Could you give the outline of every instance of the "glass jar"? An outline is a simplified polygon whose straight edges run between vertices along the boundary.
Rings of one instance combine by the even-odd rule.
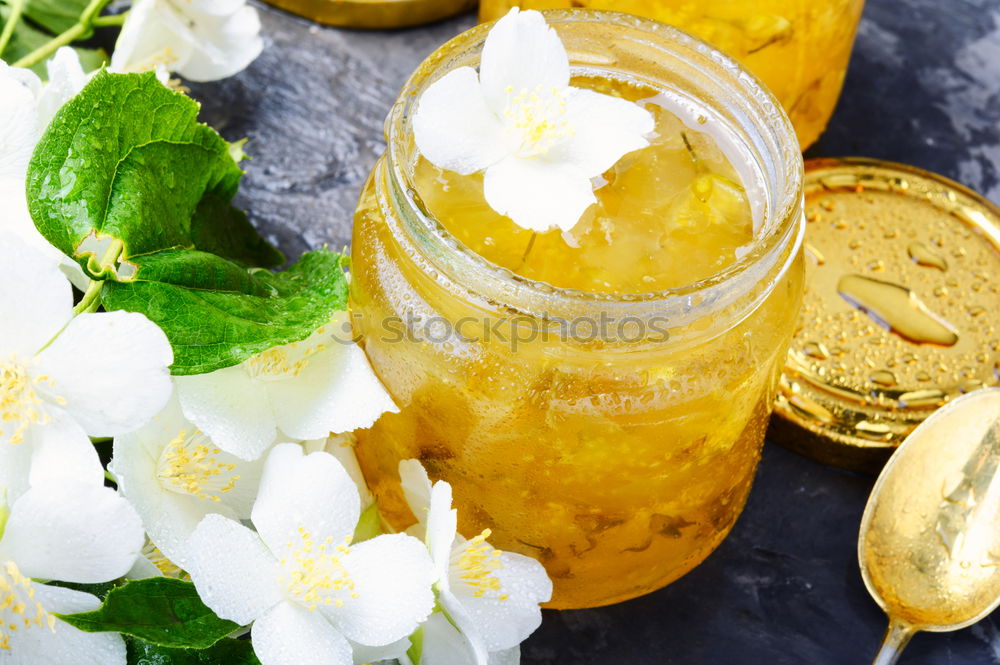
[[[401,408],[359,435],[358,458],[387,518],[398,529],[415,521],[402,498],[397,468],[400,459],[419,458],[432,477],[452,483],[463,535],[472,536],[488,528],[495,546],[533,556],[545,565],[555,584],[553,608],[589,607],[621,601],[659,588],[693,568],[721,542],[742,510],[755,472],[778,377],[793,330],[802,291],[802,160],[790,123],[773,97],[736,63],[704,43],[666,25],[624,14],[571,10],[546,13],[566,45],[575,74],[626,77],[683,96],[714,124],[725,127],[757,215],[758,232],[739,260],[707,279],[663,292],[615,296],[560,289],[500,269],[462,246],[424,209],[411,180],[416,154],[410,122],[417,100],[429,83],[460,65],[476,66],[488,26],[479,26],[444,45],[416,69],[385,123],[388,148],[366,183],[354,221],[351,296],[355,331],[375,370]]]
[[[480,0],[480,16],[483,21],[497,19],[515,6],[531,9],[582,7],[626,12],[648,17],[679,27],[707,41],[738,60],[759,77],[783,104],[796,130],[803,150],[816,141],[827,125],[840,93],[865,0]]]
[[[415,26],[433,22],[471,10],[475,7],[476,0],[264,0],[269,4],[327,25],[369,29],[385,29]]]

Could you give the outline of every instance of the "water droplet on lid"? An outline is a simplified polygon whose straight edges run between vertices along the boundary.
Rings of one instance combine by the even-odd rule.
[[[927,371],[921,371],[916,374],[916,379],[921,382],[926,382],[930,381],[932,377]]]
[[[946,397],[943,391],[934,388],[906,392],[900,395],[898,399],[900,406],[904,408],[909,408],[931,406],[936,406],[944,403]]]
[[[894,387],[897,383],[896,376],[891,372],[887,370],[879,370],[872,373],[869,377],[869,381],[883,387]]]
[[[942,286],[938,286],[933,290],[933,294],[937,297],[946,297],[949,293],[947,288]]]
[[[921,266],[932,267],[942,270],[947,270],[947,263],[945,259],[924,244],[919,242],[913,242],[907,248],[907,252],[911,260]]]
[[[803,345],[803,353],[810,357],[822,360],[828,358],[830,354],[830,352],[824,344],[816,342],[808,342]]]
[[[853,239],[848,243],[848,247],[851,249],[857,249],[861,247],[863,243],[859,240],[857,239]]]
[[[876,272],[881,272],[885,270],[885,263],[880,259],[870,261],[865,265],[870,270]]]
[[[952,325],[926,307],[913,291],[903,286],[858,275],[846,275],[840,279],[837,289],[841,296],[855,307],[868,314],[876,323],[910,341],[918,343],[928,343],[950,346],[958,342],[958,333]]]

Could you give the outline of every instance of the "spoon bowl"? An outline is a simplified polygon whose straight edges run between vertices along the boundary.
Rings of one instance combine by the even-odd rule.
[[[975,624],[1000,604],[1000,388],[989,388],[964,395],[934,413],[908,436],[879,475],[865,510],[859,537],[859,562],[868,591],[889,616],[890,626],[875,665],[888,665],[895,662],[913,634],[919,631],[945,632]]]

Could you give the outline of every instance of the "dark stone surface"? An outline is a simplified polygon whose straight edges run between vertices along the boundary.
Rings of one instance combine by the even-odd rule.
[[[856,533],[872,479],[819,465],[775,446],[768,446],[747,509],[729,539],[698,569],[666,589],[634,601],[603,609],[546,614],[543,626],[523,647],[525,665],[633,664],[638,665],[843,665],[869,663],[886,622],[862,585],[856,561]],[[231,139],[248,136],[253,156],[240,200],[258,225],[292,255],[324,243],[339,247],[349,243],[351,213],[363,180],[382,148],[382,120],[409,72],[440,43],[474,22],[469,16],[429,27],[392,33],[371,33],[321,28],[279,11],[261,8],[269,47],[253,66],[238,77],[215,84],[195,86],[192,93],[205,102],[204,117]],[[1000,200],[1000,0],[869,0],[841,104],[828,130],[809,156],[865,155],[910,163],[947,175]],[[989,618],[976,627],[954,633],[917,636],[902,662],[910,665],[994,665],[1000,663],[1000,617]]]

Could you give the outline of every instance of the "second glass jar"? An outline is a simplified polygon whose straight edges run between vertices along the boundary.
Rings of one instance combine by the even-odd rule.
[[[515,6],[531,9],[544,9],[578,7],[625,12],[647,17],[678,27],[705,40],[738,60],[758,76],[783,104],[793,123],[803,150],[816,141],[826,126],[838,100],[865,0],[481,0],[480,18],[485,21],[497,19]]]

